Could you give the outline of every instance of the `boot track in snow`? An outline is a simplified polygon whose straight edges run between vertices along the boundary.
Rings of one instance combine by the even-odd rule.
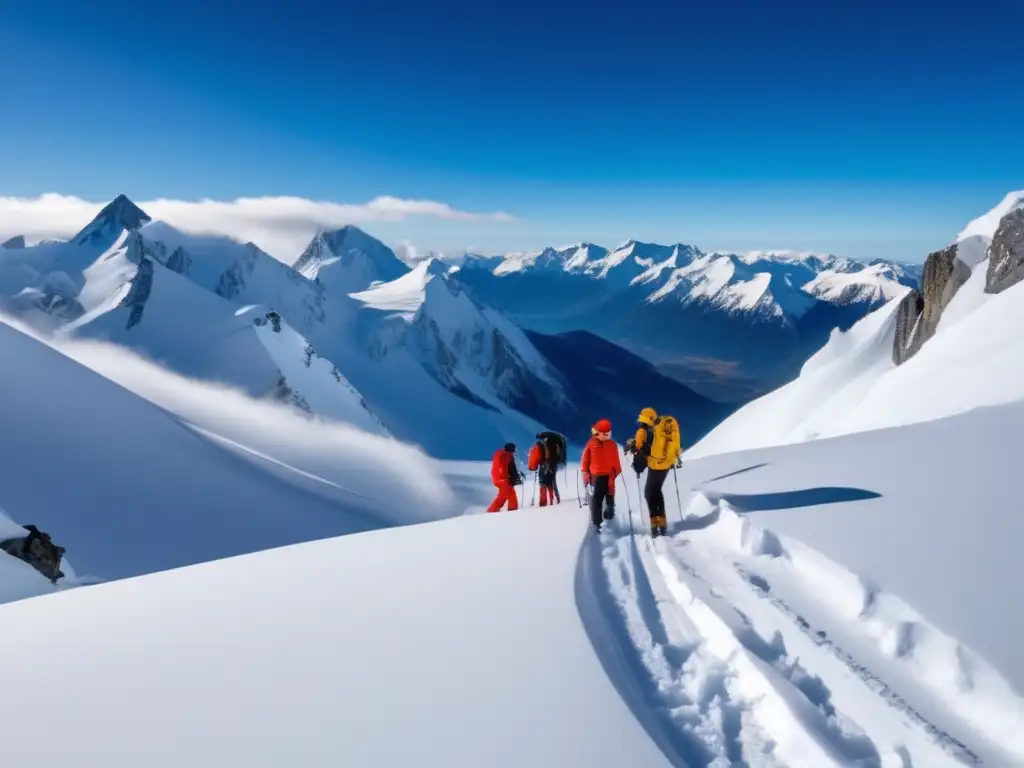
[[[633,534],[619,517],[605,524],[601,533],[588,532],[580,554],[579,578],[589,581],[588,609],[579,609],[587,629],[612,678],[674,766],[872,766],[901,768],[1007,764],[1005,751],[943,707],[905,675],[886,679],[882,664],[861,647],[845,648],[822,628],[816,628],[776,592],[752,564],[784,556],[783,546],[771,532],[744,530],[745,546],[735,550],[706,535],[707,526],[655,539],[640,532]],[[715,519],[733,514],[725,503],[710,502]]]

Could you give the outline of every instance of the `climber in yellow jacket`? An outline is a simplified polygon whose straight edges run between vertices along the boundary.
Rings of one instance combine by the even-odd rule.
[[[653,537],[667,534],[667,521],[663,487],[669,471],[677,462],[681,453],[681,438],[677,420],[670,416],[659,416],[653,408],[647,407],[640,412],[637,422],[638,427],[634,437],[626,444],[626,451],[633,454],[632,466],[638,477],[646,469],[648,473],[644,489],[644,496],[648,506]]]

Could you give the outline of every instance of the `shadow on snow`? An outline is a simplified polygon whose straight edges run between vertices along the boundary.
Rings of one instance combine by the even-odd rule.
[[[799,508],[803,507],[851,502],[878,498],[882,495],[871,490],[849,487],[815,487],[803,489],[775,492],[751,494],[721,493],[710,491],[701,491],[712,503],[726,502],[738,513],[745,513]]]

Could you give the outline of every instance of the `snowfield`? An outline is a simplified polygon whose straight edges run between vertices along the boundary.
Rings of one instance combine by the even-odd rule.
[[[263,766],[414,765],[473,766],[664,766],[667,761],[604,672],[578,612],[575,598],[576,556],[585,524],[574,505],[558,510],[534,510],[515,515],[480,516],[295,546],[7,605],[0,610],[0,654],[18,659],[0,692],[0,710],[8,727],[19,734],[4,758],[11,765],[29,764],[42,738],[52,759],[70,765],[136,766],[229,765]],[[59,695],[38,683],[41,679],[59,681]]]

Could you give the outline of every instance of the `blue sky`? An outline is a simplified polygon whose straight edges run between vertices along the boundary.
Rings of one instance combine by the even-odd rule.
[[[360,204],[380,195],[440,201],[465,211],[508,211],[517,221],[455,221],[421,216],[363,226],[386,239],[409,239],[420,248],[509,250],[586,240],[612,245],[629,238],[690,242],[705,248],[787,248],[826,250],[856,256],[920,259],[1024,182],[1024,155],[1018,150],[1024,103],[1019,97],[1024,50],[1015,31],[1016,6],[1007,2],[935,4],[863,2],[839,8],[813,3],[674,2],[493,4],[475,2],[247,4],[243,13],[221,0],[81,3],[77,0],[7,0],[0,12],[0,81],[4,82],[0,138],[0,196],[33,196],[52,191],[100,202],[123,191],[136,200],[256,197],[275,194]]]

